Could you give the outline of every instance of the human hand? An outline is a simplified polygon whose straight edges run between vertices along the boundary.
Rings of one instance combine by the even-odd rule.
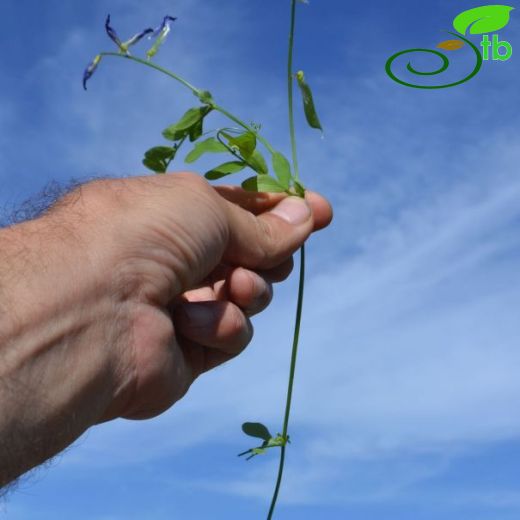
[[[172,175],[97,182],[85,188],[82,195],[85,207],[94,209],[94,226],[103,227],[103,222],[118,220],[111,249],[102,253],[112,268],[115,295],[123,288],[128,309],[128,336],[117,354],[123,358],[116,365],[128,367],[118,378],[114,399],[100,419],[105,420],[115,417],[144,418],[159,414],[181,397],[199,374],[223,363],[243,350],[252,337],[251,316],[265,308],[271,299],[271,283],[286,279],[292,268],[292,253],[301,245],[311,232],[328,224],[331,218],[330,205],[318,195],[309,193],[307,203],[295,198],[286,199],[283,195],[247,193],[238,188],[225,187],[214,189],[198,176],[190,174]]]

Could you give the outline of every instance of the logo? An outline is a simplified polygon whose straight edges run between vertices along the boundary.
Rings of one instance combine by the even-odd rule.
[[[426,85],[414,84],[397,77],[393,70],[394,62],[402,56],[413,53],[420,53],[437,56],[441,61],[441,65],[435,71],[418,71],[409,61],[406,67],[410,73],[424,78],[438,75],[446,71],[450,65],[448,57],[442,52],[437,50],[421,48],[415,48],[399,52],[390,57],[386,63],[386,72],[391,79],[404,86],[421,89],[439,89],[453,87],[464,83],[470,80],[478,74],[482,67],[484,62],[493,61],[507,62],[512,56],[513,52],[512,46],[508,41],[502,40],[496,32],[508,25],[513,7],[502,5],[487,5],[464,11],[453,20],[453,26],[456,32],[445,31],[456,39],[444,40],[436,46],[443,51],[453,52],[466,47],[470,48],[475,59],[475,65],[471,73],[461,80],[439,85]],[[481,42],[478,46],[469,39],[469,35],[483,35]]]

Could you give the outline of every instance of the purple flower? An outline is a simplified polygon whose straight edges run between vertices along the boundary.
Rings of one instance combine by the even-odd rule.
[[[176,17],[168,16],[168,15],[164,17],[160,26],[154,30],[153,36],[159,36],[163,31],[165,32],[164,36],[166,36],[170,30],[170,22],[174,22],[177,18]]]
[[[84,72],[83,77],[83,86],[84,90],[87,90],[87,85],[86,87],[87,82],[93,74],[95,71],[98,65],[101,60],[101,56],[97,55],[93,60],[87,67]]]
[[[151,33],[153,33],[153,29],[152,28],[148,28],[142,31],[143,32],[138,33],[128,40],[127,41],[123,43],[123,47],[127,48],[135,44],[139,41],[145,36]]]
[[[158,49],[165,39],[170,30],[170,24],[177,19],[171,16],[165,16],[157,29],[148,28],[136,34],[125,42],[122,42],[114,28],[110,24],[111,18],[108,14],[105,23],[105,29],[108,36],[118,47],[122,54],[129,55],[129,47],[136,44],[145,36],[157,37],[151,49],[146,53],[149,60],[157,53]],[[93,75],[102,57],[103,53],[97,55],[88,65],[84,71],[83,76],[83,88],[87,91],[87,82]]]
[[[165,16],[162,21],[161,25],[153,31],[152,37],[156,37],[156,40],[151,48],[146,53],[149,60],[156,54],[160,46],[163,43],[171,28],[171,22],[175,21],[177,18],[170,16]]]
[[[122,53],[128,54],[128,48],[140,41],[143,37],[149,34],[154,32],[154,29],[148,28],[136,34],[128,40],[124,42],[121,41],[116,32],[110,25],[110,15],[107,15],[105,23],[105,28],[106,32],[109,37],[119,48]]]
[[[116,32],[110,25],[110,14],[108,14],[105,23],[105,28],[106,32],[110,39],[114,41],[119,48],[121,48],[122,44],[122,43],[118,36]]]

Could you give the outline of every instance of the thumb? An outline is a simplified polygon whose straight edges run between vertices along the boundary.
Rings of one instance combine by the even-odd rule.
[[[224,255],[225,261],[253,269],[267,269],[277,266],[294,253],[304,242],[313,230],[313,215],[311,207],[307,201],[299,197],[290,196],[283,199],[271,210],[256,216],[240,207],[228,202],[229,236],[228,248]]]

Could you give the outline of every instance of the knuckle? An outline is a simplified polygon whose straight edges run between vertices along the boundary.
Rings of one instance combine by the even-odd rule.
[[[198,174],[191,172],[180,172],[173,174],[173,175],[176,180],[184,185],[188,188],[198,191],[206,192],[213,191],[210,184],[208,182],[204,177]]]

